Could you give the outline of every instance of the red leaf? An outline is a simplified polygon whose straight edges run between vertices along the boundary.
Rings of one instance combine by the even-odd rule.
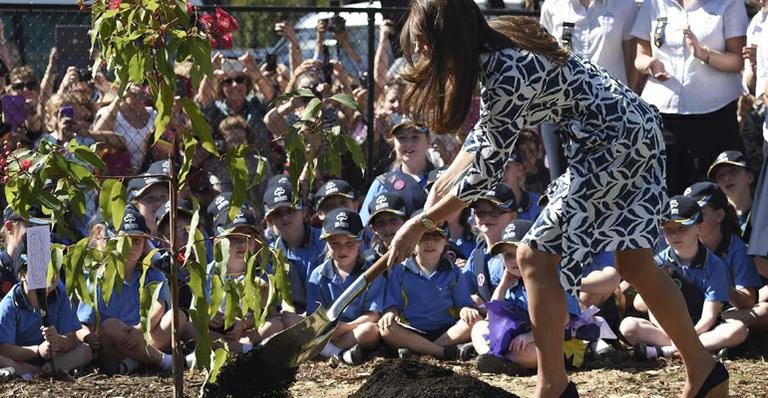
[[[21,170],[27,171],[28,170],[29,170],[32,165],[32,161],[30,159],[26,159],[22,161],[20,165]]]
[[[109,9],[118,9],[120,6],[122,2],[122,0],[111,0],[109,4]]]
[[[205,29],[210,30],[213,25],[215,21],[215,17],[207,12],[204,12],[199,18],[200,23],[202,23]]]
[[[220,48],[224,49],[228,49],[232,48],[233,44],[233,37],[231,33],[227,33],[221,36],[220,35],[219,42]]]
[[[213,49],[219,48],[217,46],[217,41],[216,39],[212,34],[209,38],[212,50]]]
[[[193,6],[187,1],[186,5],[187,13],[190,15],[194,14],[193,13]]]
[[[217,7],[215,17],[215,23],[219,33],[224,34],[230,33],[239,29],[239,25],[235,18],[219,7]]]

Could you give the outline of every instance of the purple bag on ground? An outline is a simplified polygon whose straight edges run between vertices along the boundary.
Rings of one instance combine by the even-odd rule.
[[[490,353],[502,357],[508,350],[510,343],[517,336],[529,332],[531,329],[530,319],[526,304],[522,301],[517,300],[507,301],[491,300],[485,304],[488,313],[489,329]]]

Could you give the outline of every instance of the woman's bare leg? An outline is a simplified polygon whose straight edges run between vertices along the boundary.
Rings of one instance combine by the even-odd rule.
[[[636,249],[616,252],[617,268],[622,277],[630,283],[638,291],[651,312],[667,334],[672,340],[680,353],[686,368],[687,381],[682,396],[691,397],[695,395],[715,365],[715,361],[702,344],[694,330],[691,319],[685,306],[683,297],[680,291],[674,283],[654,262],[651,249]]]
[[[558,256],[536,250],[526,245],[520,245],[517,250],[517,262],[521,270],[528,296],[529,311],[531,318],[538,362],[537,385],[534,396],[539,397],[548,397],[559,396],[565,389],[568,383],[568,379],[564,364],[564,327],[567,321],[566,303],[563,289],[560,284],[557,268]]]

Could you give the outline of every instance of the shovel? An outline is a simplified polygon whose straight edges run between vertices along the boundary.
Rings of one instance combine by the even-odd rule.
[[[317,355],[330,339],[338,323],[340,315],[352,301],[359,294],[374,280],[383,274],[387,267],[388,254],[385,254],[351,284],[327,310],[321,306],[313,313],[294,325],[267,338],[254,348],[253,354],[266,364],[276,367],[289,368],[294,368]]]

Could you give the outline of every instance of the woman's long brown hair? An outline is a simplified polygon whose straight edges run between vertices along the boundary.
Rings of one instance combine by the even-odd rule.
[[[409,16],[400,37],[401,47],[408,66],[401,76],[411,84],[404,97],[404,108],[411,117],[429,127],[433,132],[444,133],[457,131],[462,125],[470,109],[480,70],[480,52],[508,47],[514,47],[542,55],[560,65],[564,64],[569,53],[560,47],[555,39],[533,18],[507,16],[498,18],[489,25],[474,0],[412,0]]]

